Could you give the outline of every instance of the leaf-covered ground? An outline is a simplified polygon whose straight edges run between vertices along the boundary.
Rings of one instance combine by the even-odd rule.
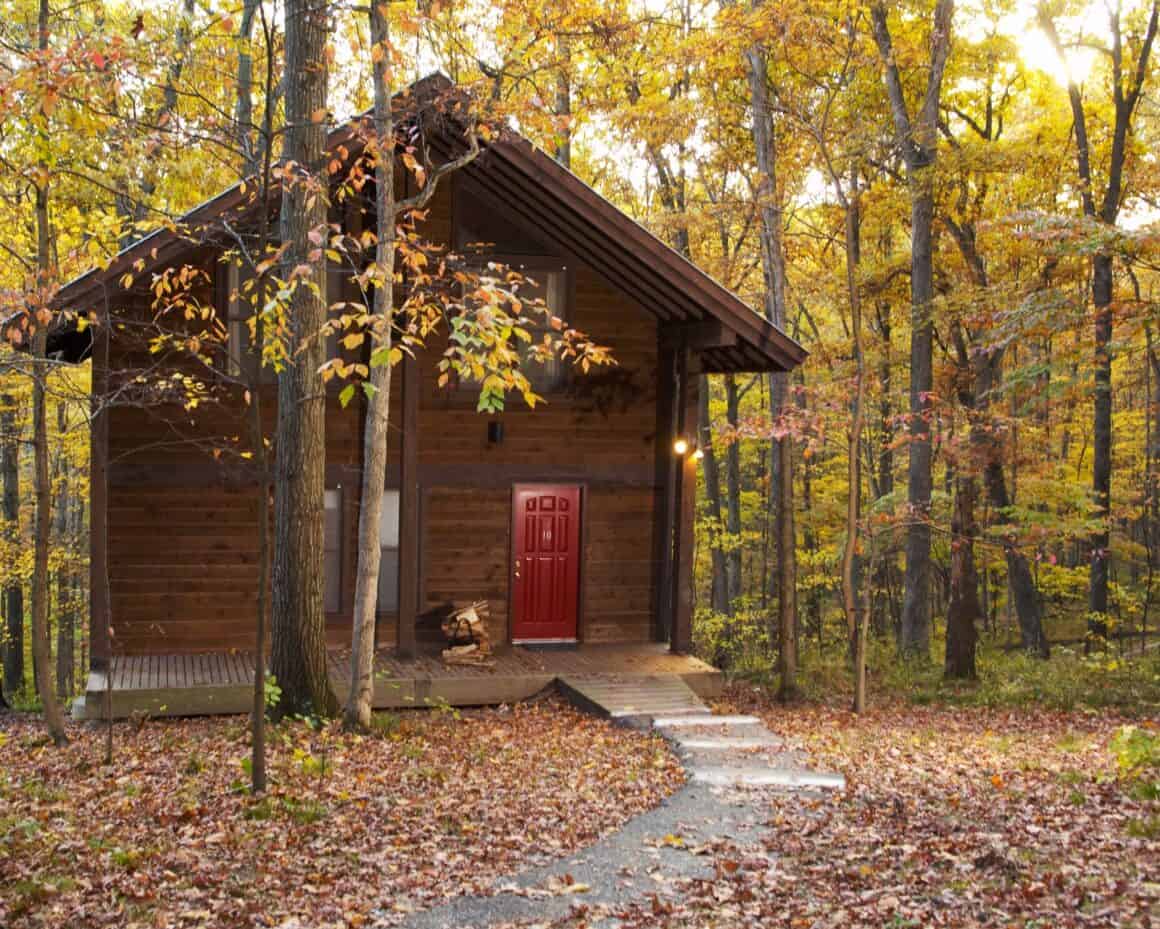
[[[618,729],[550,702],[462,714],[412,712],[393,719],[378,736],[358,739],[297,725],[276,729],[271,744],[271,792],[260,800],[245,794],[243,762],[249,751],[246,721],[238,718],[146,723],[138,732],[119,725],[115,766],[105,768],[100,731],[76,725],[71,746],[60,752],[45,743],[38,719],[0,716],[0,927],[238,927],[292,924],[314,927],[365,925],[376,911],[408,911],[457,894],[481,892],[497,877],[588,844],[671,793],[684,779],[680,767],[659,739]]]
[[[815,766],[845,773],[848,791],[814,799],[782,793],[755,793],[756,815],[769,826],[760,841],[739,842],[726,835],[690,851],[707,857],[715,877],[667,882],[661,872],[653,875],[656,891],[644,897],[626,890],[622,906],[579,909],[560,926],[605,925],[605,917],[624,927],[791,927],[795,929],[859,926],[892,927],[1147,927],[1160,925],[1160,803],[1145,788],[1120,781],[1108,743],[1123,721],[1109,714],[1051,712],[1033,708],[1011,711],[901,705],[876,709],[864,718],[822,707],[781,709],[754,690],[739,688],[730,693],[727,709],[757,712],[795,747],[808,750]]]

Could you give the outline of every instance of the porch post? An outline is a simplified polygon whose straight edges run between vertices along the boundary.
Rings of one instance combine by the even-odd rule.
[[[672,624],[670,636],[670,650],[677,653],[686,653],[692,648],[692,625],[694,601],[693,580],[693,567],[697,464],[691,448],[688,454],[676,456],[669,441],[669,453],[674,456],[675,484],[672,495],[674,506],[671,603],[672,607]],[[688,424],[696,421],[699,383],[695,362],[684,339],[677,353],[676,390],[676,426],[674,436],[688,438]]]
[[[419,537],[418,416],[420,391],[421,390],[417,359],[404,352],[402,362],[402,402],[399,567],[399,595],[397,629],[397,652],[400,657],[413,657],[415,653],[415,629],[419,603]]]
[[[108,330],[107,319],[92,329],[90,410],[90,669],[108,670],[111,660],[111,610],[108,568],[107,507],[108,418],[107,399],[108,371]]]
[[[672,609],[672,535],[673,529],[675,464],[672,447],[674,431],[676,354],[666,339],[658,332],[655,434],[655,468],[653,501],[654,515],[653,541],[654,551],[652,638],[658,642],[666,641],[671,627]]]

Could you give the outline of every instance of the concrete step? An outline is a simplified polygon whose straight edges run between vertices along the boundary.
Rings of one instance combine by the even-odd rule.
[[[654,719],[654,727],[660,730],[694,727],[702,727],[709,728],[762,725],[761,720],[757,717],[745,715],[723,715],[706,717],[699,715],[679,715],[663,716]]]
[[[743,751],[762,749],[781,749],[785,744],[773,735],[765,735],[730,737],[712,737],[696,734],[678,733],[674,738],[675,743],[682,749],[692,752],[720,752]]]
[[[846,787],[843,775],[824,772],[818,772],[795,768],[784,768],[752,765],[754,766],[713,766],[693,767],[690,778],[695,782],[716,786],[738,786],[835,789],[842,790]]]
[[[598,676],[588,675],[562,675],[558,680],[561,691],[576,705],[607,718],[629,721],[650,720],[658,716],[703,719],[709,717],[709,710],[693,690],[678,675],[625,675],[621,677],[604,674]]]

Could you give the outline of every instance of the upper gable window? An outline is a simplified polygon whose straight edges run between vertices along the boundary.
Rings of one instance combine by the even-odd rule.
[[[571,317],[572,278],[563,259],[525,221],[474,189],[471,184],[457,177],[453,187],[453,244],[455,249],[469,256],[476,256],[481,269],[489,260],[505,265],[525,276],[525,281],[518,286],[518,294],[523,301],[542,300],[553,315],[567,322]],[[521,371],[526,376],[533,391],[542,395],[561,389],[566,380],[567,367],[558,357],[541,364],[532,360],[529,346],[521,342]],[[531,324],[527,327],[534,343],[540,343],[552,330],[547,318],[539,313],[528,313]],[[465,387],[478,386],[464,383]]]
[[[249,381],[258,374],[258,353],[252,343],[250,328],[250,320],[253,315],[256,290],[253,284],[253,274],[249,267],[240,267],[236,260],[226,259],[225,263],[219,266],[221,285],[218,310],[225,321],[226,330],[225,361],[225,372],[229,377]]]

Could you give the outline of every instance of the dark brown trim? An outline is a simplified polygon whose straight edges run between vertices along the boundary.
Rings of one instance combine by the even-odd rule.
[[[511,131],[463,169],[479,189],[487,191],[567,252],[574,254],[660,319],[688,321],[715,318],[742,340],[738,345],[717,345],[707,370],[789,370],[807,357],[803,348],[721,285],[603,198],[576,176]],[[63,287],[57,302],[75,309],[100,289],[116,287],[119,276],[139,258],[147,270],[167,259],[169,251],[193,248],[218,236],[207,224],[234,210],[240,220],[259,208],[253,201],[254,186],[236,185],[181,217],[184,227],[195,233],[190,238],[168,229],[158,231],[116,256],[105,269],[90,272]],[[396,97],[401,113],[408,107],[423,106],[423,99],[452,90],[451,82],[441,75],[432,75]],[[354,156],[361,147],[357,119],[330,133],[329,146],[348,145]],[[427,140],[437,150],[449,155],[464,142],[436,130]]]
[[[419,402],[421,385],[417,359],[405,353],[402,362],[402,376],[401,471],[399,509],[399,585],[397,635],[397,651],[400,657],[411,657],[415,654],[416,620],[419,610],[419,485],[418,442]]]
[[[433,487],[492,488],[505,487],[515,483],[529,483],[586,484],[594,486],[654,486],[654,471],[649,465],[623,465],[596,463],[573,465],[547,465],[531,463],[516,463],[506,464],[479,462],[468,467],[454,464],[425,464],[420,466],[420,483],[425,488]]]
[[[672,549],[674,462],[671,448],[675,426],[675,369],[676,359],[674,350],[661,344],[658,338],[658,363],[656,383],[655,443],[653,527],[652,638],[659,642],[667,640],[671,615],[672,569]]]
[[[655,468],[651,465],[592,462],[575,465],[560,465],[525,463],[497,463],[482,461],[467,467],[457,464],[417,463],[417,479],[420,488],[490,488],[505,487],[515,482],[585,483],[592,486],[618,486],[649,487],[658,486]],[[108,485],[114,487],[214,487],[241,489],[253,486],[257,481],[252,469],[242,462],[225,463],[206,460],[165,463],[143,463],[121,462],[108,466]],[[327,465],[326,482],[329,487],[348,484],[356,487],[362,471],[356,465]],[[386,489],[402,489],[401,461],[388,464],[385,482]]]
[[[99,670],[108,669],[111,658],[111,612],[109,578],[107,505],[108,493],[108,411],[105,407],[108,378],[108,331],[105,325],[95,330],[92,344],[90,446],[90,667]]]
[[[732,347],[738,345],[738,336],[736,332],[726,328],[718,319],[710,319],[695,323],[690,323],[679,327],[665,328],[661,330],[664,344],[674,347],[684,345],[692,350],[700,352]]]
[[[567,170],[525,140],[518,138],[492,147],[489,151],[521,172],[540,190],[549,191],[603,235],[605,240],[636,260],[641,275],[651,275],[660,287],[671,289],[675,295],[691,298],[699,308],[735,328],[772,364],[787,371],[805,359],[806,351],[787,335],[759,316],[736,296],[624,214]]]
[[[108,464],[108,486],[119,487],[215,487],[238,489],[250,487],[258,482],[253,466],[243,461],[228,462],[212,461],[207,456],[205,460],[179,460],[171,462],[137,463],[128,460]],[[325,469],[325,483],[328,488],[349,482],[357,486],[361,476],[360,466],[345,464],[328,464]],[[400,487],[400,469],[398,463],[388,465],[385,487],[393,489]]]
[[[686,319],[691,313],[697,319],[701,315],[696,306],[679,296],[667,295],[651,284],[648,276],[641,276],[631,263],[631,257],[599,240],[595,235],[579,226],[567,211],[557,208],[549,199],[521,187],[519,181],[506,173],[511,170],[499,160],[489,160],[477,168],[474,177],[481,185],[491,185],[497,198],[502,196],[506,203],[519,212],[523,222],[543,223],[548,220],[552,230],[550,234],[581,261],[603,276],[617,289],[627,294],[636,302],[662,320]]]
[[[693,587],[693,566],[697,468],[695,459],[691,453],[683,456],[675,456],[675,486],[672,495],[675,507],[675,519],[673,531],[673,559],[670,600],[672,607],[672,622],[670,636],[670,649],[677,653],[687,653],[692,649]],[[688,436],[696,423],[699,379],[688,348],[677,352],[676,413],[677,417],[676,436]]]

